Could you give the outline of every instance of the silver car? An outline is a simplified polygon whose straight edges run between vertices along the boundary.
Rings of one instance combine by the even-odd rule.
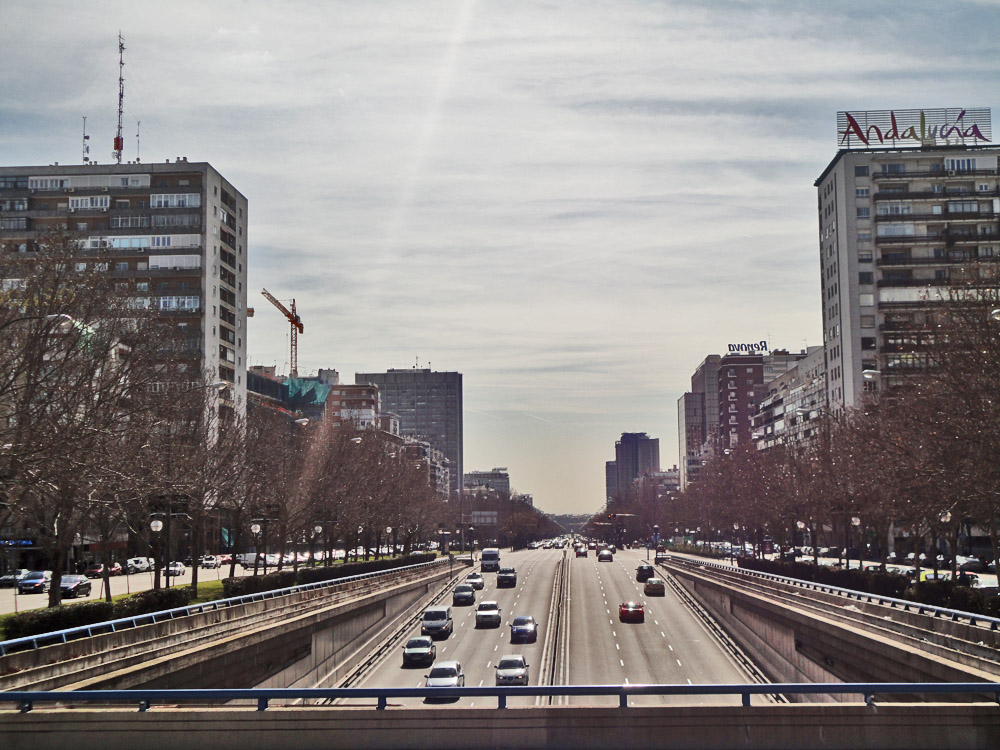
[[[484,601],[479,603],[476,612],[476,618],[475,623],[476,627],[485,626],[490,626],[499,627],[501,623],[501,609],[496,601]]]
[[[432,688],[459,688],[465,686],[465,678],[461,664],[457,661],[443,661],[436,664],[425,677],[425,687]],[[427,703],[435,700],[448,701],[458,700],[456,696],[442,696],[434,698],[430,697],[424,698]]]
[[[524,686],[528,685],[529,678],[528,665],[523,655],[504,655],[499,661],[496,667],[496,686],[522,685]]]

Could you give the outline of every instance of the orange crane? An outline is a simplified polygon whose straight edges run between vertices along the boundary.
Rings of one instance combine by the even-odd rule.
[[[265,289],[262,289],[262,294],[277,308],[282,312],[289,321],[291,325],[290,342],[290,373],[293,377],[297,376],[297,335],[304,332],[304,327],[300,317],[297,313],[294,299],[291,300],[291,310],[288,309],[278,300]]]

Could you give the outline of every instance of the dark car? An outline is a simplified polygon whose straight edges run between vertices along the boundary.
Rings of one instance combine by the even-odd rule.
[[[18,582],[17,587],[18,594],[46,593],[49,590],[51,582],[51,571],[31,571]]]
[[[537,623],[533,617],[521,615],[514,617],[510,625],[511,633],[511,642],[520,641],[526,642],[530,641],[533,642],[537,641]]]
[[[517,577],[516,570],[512,567],[501,567],[497,576],[496,584],[498,588],[503,587],[515,587],[517,582]]]
[[[436,657],[436,646],[433,641],[429,636],[419,636],[410,638],[403,648],[403,666],[407,666],[417,664],[428,664],[433,663]]]
[[[475,590],[472,585],[467,584],[460,584],[453,590],[453,605],[470,605],[475,603]]]
[[[640,582],[644,582],[655,575],[655,569],[650,565],[645,563],[639,565],[636,569],[636,581]]]
[[[597,558],[598,562],[613,562],[614,557],[612,551],[606,549],[599,552]]]
[[[103,576],[105,567],[103,563],[93,563],[84,570],[84,575],[88,578],[99,578]]]
[[[29,571],[26,569],[15,569],[0,577],[0,588],[12,588],[16,586],[17,582],[21,580]]]
[[[62,575],[60,582],[61,595],[63,599],[72,598],[76,598],[79,596],[89,596],[92,591],[92,583],[86,576],[80,575]]]

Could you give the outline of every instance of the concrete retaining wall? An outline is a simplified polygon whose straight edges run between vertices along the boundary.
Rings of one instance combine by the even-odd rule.
[[[393,748],[397,750],[465,750],[469,748],[572,748],[576,750],[606,750],[610,747],[639,747],[649,750],[699,749],[728,750],[824,750],[859,747],[916,750],[985,750],[1000,747],[1000,709],[997,705],[905,704],[867,706],[842,704],[799,704],[755,707],[569,707],[486,709],[393,709],[382,711],[360,708],[278,708],[259,713],[251,709],[153,709],[142,714],[133,710],[47,709],[23,713],[0,711],[0,745],[7,750],[104,750],[115,748],[134,750],[172,750],[183,747],[209,747],[215,750],[317,750]]]

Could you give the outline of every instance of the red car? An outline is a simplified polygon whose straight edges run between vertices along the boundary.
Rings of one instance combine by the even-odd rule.
[[[644,607],[642,603],[633,601],[628,601],[621,604],[619,610],[619,620],[622,622],[644,622]]]

